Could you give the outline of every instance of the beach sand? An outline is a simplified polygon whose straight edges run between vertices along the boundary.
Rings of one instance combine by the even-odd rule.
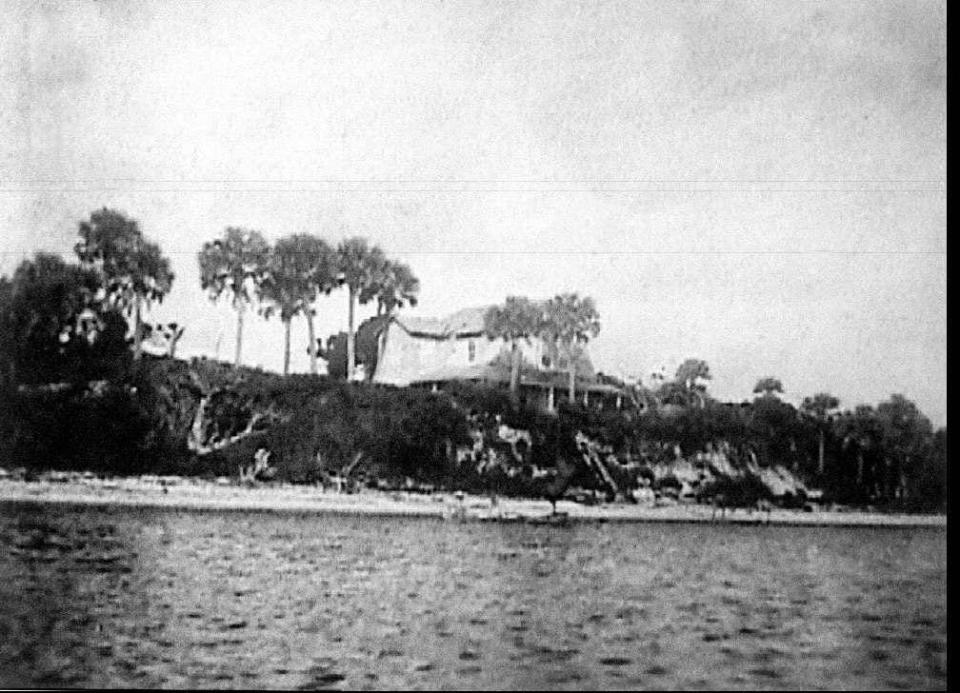
[[[551,514],[551,504],[545,500],[498,498],[495,507],[489,497],[465,495],[460,499],[450,493],[423,494],[366,490],[354,494],[341,493],[316,487],[273,483],[254,487],[182,477],[134,477],[106,479],[73,475],[61,475],[61,480],[46,479],[31,481],[8,478],[0,479],[0,503],[58,503],[82,505],[111,505],[205,511],[257,511],[435,517],[468,521],[520,521],[543,518]],[[728,511],[722,516],[709,506],[687,503],[662,506],[617,503],[588,506],[569,501],[559,501],[556,509],[573,520],[603,522],[725,522],[729,523],[828,526],[912,527],[920,526],[946,527],[946,515],[895,514],[857,511],[843,512],[774,509],[771,513],[744,510]]]

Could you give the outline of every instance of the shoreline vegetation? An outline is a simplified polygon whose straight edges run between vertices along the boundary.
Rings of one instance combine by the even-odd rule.
[[[159,495],[182,497],[186,488],[226,488],[232,484],[263,486],[263,500],[281,484],[301,485],[308,496],[321,484],[370,500],[410,491],[506,499],[497,507],[560,507],[559,517],[694,516],[808,518],[831,506],[913,513],[946,512],[947,437],[903,394],[841,411],[839,398],[821,391],[794,405],[782,399],[784,384],[774,376],[759,377],[751,401],[721,402],[710,394],[711,368],[704,360],[687,358],[670,378],[664,370],[642,381],[597,373],[576,364],[588,361],[585,346],[600,332],[600,315],[591,297],[568,292],[543,301],[515,295],[487,309],[478,336],[500,352],[480,371],[434,373],[402,387],[371,381],[382,346],[380,336],[363,327],[416,303],[420,282],[409,268],[363,237],[344,238],[338,245],[312,235],[294,234],[270,244],[260,231],[233,227],[202,245],[197,257],[202,287],[212,301],[229,300],[237,313],[236,349],[232,365],[208,358],[176,359],[176,342],[190,325],[149,325],[144,316],[170,292],[175,278],[169,261],[132,218],[104,207],[79,224],[75,263],[45,252],[23,261],[11,277],[0,276],[0,467],[24,471],[0,475],[0,481],[14,489],[60,476],[80,475],[74,496],[88,499],[99,475],[141,480],[158,475],[192,480],[160,488]],[[242,366],[243,321],[277,316],[284,332],[284,375]],[[325,350],[312,325],[317,309],[332,291],[349,295],[348,332],[330,337]],[[301,317],[309,323],[311,374],[289,374],[290,322]],[[376,316],[356,326],[356,307],[376,306]],[[128,482],[110,481],[100,489],[111,499]],[[526,354],[521,345],[537,342],[541,356]],[[327,375],[320,375],[317,358],[327,361]],[[461,356],[473,361],[472,341]],[[133,492],[152,499],[145,486]]]
[[[886,513],[858,510],[818,510],[808,511],[773,508],[769,513],[757,510],[729,509],[722,515],[710,506],[696,503],[612,504],[589,506],[571,501],[558,501],[555,516],[549,501],[526,498],[497,498],[494,504],[488,496],[439,492],[429,494],[406,492],[388,492],[366,489],[349,494],[318,487],[282,483],[256,486],[246,486],[222,479],[216,481],[178,477],[140,477],[104,478],[88,475],[62,473],[31,481],[0,477],[0,506],[12,504],[58,504],[83,507],[115,507],[196,512],[266,512],[300,514],[333,514],[391,517],[418,517],[471,522],[537,522],[560,516],[571,522],[666,522],[825,527],[923,527],[946,528],[946,514]]]

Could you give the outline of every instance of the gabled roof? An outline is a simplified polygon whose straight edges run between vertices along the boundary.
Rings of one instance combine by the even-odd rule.
[[[491,306],[485,305],[460,310],[444,318],[436,318],[414,317],[402,315],[395,316],[393,320],[409,333],[414,335],[438,338],[448,338],[454,336],[478,335],[484,331],[484,316]]]

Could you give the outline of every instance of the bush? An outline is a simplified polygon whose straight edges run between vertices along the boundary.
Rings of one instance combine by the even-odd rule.
[[[7,444],[6,453],[12,465],[36,469],[59,469],[90,470],[122,474],[138,474],[152,471],[160,459],[163,446],[150,438],[155,423],[149,409],[145,407],[133,390],[124,386],[109,385],[99,391],[78,387],[55,391],[39,391],[17,392],[4,398]]]
[[[723,497],[725,505],[733,507],[752,507],[762,500],[772,500],[773,496],[769,489],[758,476],[751,474],[746,474],[736,477],[722,476],[706,483],[701,486],[699,497],[703,499],[713,499],[719,496]]]
[[[273,427],[266,438],[266,446],[272,451],[271,463],[282,477],[295,481],[309,481],[324,471],[339,471],[362,454],[363,465],[383,476],[406,477],[437,482],[446,480],[452,472],[452,454],[455,447],[469,440],[465,414],[454,406],[450,399],[441,395],[414,389],[396,389],[342,383],[322,396],[312,398],[294,411],[289,420]]]

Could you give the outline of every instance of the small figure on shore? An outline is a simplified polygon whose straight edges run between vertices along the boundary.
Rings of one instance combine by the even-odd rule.
[[[727,507],[727,500],[725,494],[715,494],[712,499],[713,509],[711,519],[712,521],[716,520],[717,510],[720,507],[721,514],[721,518],[725,518],[725,515]]]
[[[767,499],[759,499],[756,504],[756,510],[761,513],[766,511],[766,523],[769,524],[772,511],[772,503]]]

